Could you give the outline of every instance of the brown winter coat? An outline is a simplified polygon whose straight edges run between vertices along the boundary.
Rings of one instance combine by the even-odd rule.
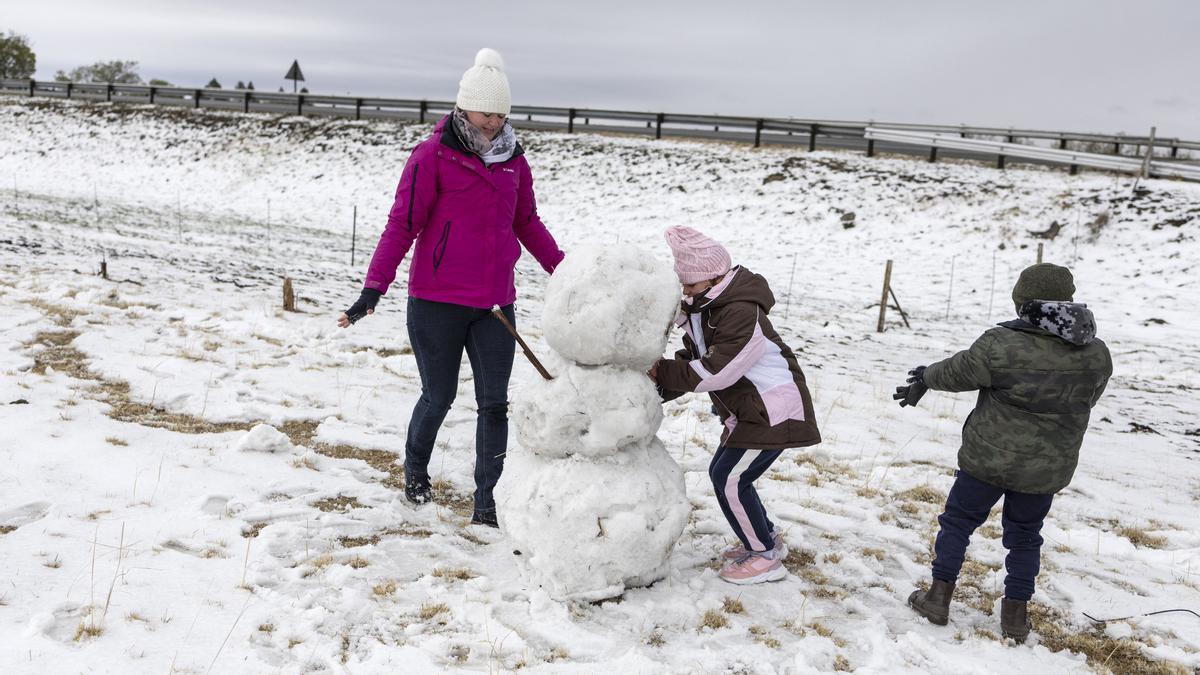
[[[805,378],[794,354],[773,329],[767,314],[775,302],[765,278],[738,266],[714,287],[684,303],[676,324],[684,329],[685,348],[677,352],[674,359],[661,361],[657,368],[657,383],[665,401],[689,392],[708,392],[724,426],[721,442],[723,446],[741,449],[783,449],[815,445],[821,440]]]

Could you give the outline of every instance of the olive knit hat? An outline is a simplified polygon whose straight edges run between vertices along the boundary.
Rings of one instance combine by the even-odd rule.
[[[1024,303],[1031,300],[1072,301],[1075,290],[1072,273],[1067,268],[1049,263],[1039,263],[1023,269],[1012,292],[1012,298],[1018,312]]]

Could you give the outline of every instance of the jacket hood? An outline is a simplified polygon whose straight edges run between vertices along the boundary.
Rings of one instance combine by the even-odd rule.
[[[764,313],[768,313],[775,303],[775,298],[765,278],[752,272],[743,266],[736,266],[730,270],[720,283],[693,297],[690,302],[686,298],[682,305],[684,313],[692,313],[708,309],[714,309],[733,302],[752,302],[758,305]]]
[[[1004,327],[1020,331],[1051,334],[1073,345],[1082,346],[1090,344],[1096,337],[1097,327],[1093,313],[1088,309],[1086,304],[1059,301],[1031,300],[1021,305],[1019,312],[1019,319],[999,324]]]

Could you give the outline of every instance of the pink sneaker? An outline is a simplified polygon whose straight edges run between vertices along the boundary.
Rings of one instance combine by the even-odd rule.
[[[762,555],[748,554],[741,558],[727,563],[719,574],[722,579],[730,583],[741,585],[746,585],[783,580],[788,574],[782,563],[782,558],[768,558]]]
[[[726,561],[736,560],[746,555],[749,551],[740,543],[724,551],[719,556]],[[774,551],[776,552],[776,557],[781,560],[787,557],[788,551],[786,544],[778,533],[772,532],[775,543]]]

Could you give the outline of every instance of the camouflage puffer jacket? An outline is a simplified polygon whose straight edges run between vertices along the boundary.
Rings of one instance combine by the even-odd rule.
[[[1062,302],[1030,301],[1021,306],[1020,318],[987,331],[968,349],[926,368],[923,377],[928,388],[953,392],[979,390],[977,404],[964,424],[958,460],[960,468],[975,478],[1006,489],[1035,494],[1053,494],[1070,484],[1092,409],[1104,391],[1113,368],[1107,345],[1095,337],[1095,321],[1086,305]]]

